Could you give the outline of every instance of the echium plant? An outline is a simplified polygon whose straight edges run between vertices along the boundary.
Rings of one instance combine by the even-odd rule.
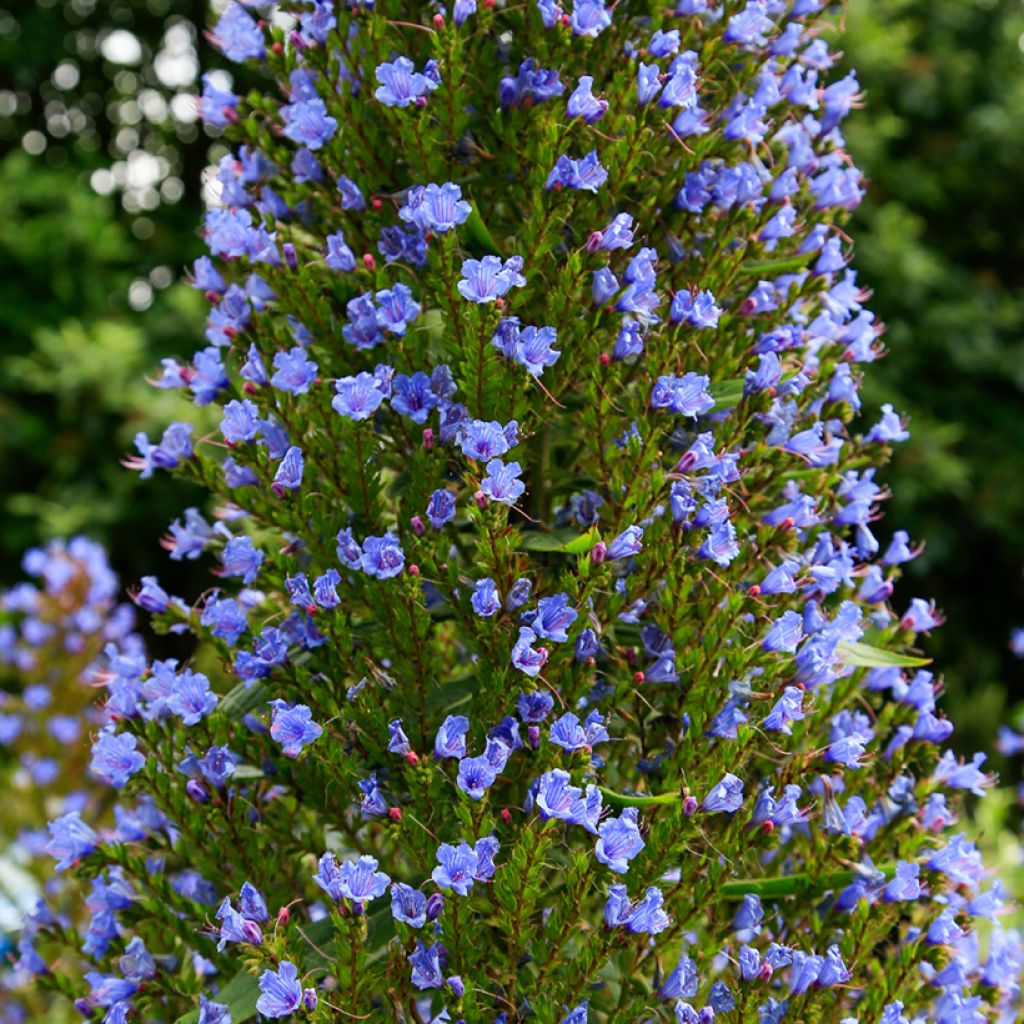
[[[891,408],[859,427],[861,368],[881,355],[880,335],[838,224],[864,192],[839,130],[859,91],[853,76],[827,84],[833,59],[820,0],[681,1],[675,9],[639,0],[457,4],[450,10],[410,2],[230,4],[210,31],[224,55],[263,73],[264,89],[239,97],[222,71],[208,75],[198,111],[235,147],[219,164],[220,204],[208,213],[193,282],[212,302],[205,346],[186,367],[167,360],[159,384],[221,409],[220,432],[200,438],[179,422],[127,461],[145,474],[164,468],[207,485],[217,504],[172,523],[165,544],[173,559],[208,557],[217,583],[190,606],[148,579],[135,597],[159,629],[188,629],[202,639],[203,664],[119,665],[108,678],[108,728],[93,739],[92,770],[131,800],[145,793],[161,813],[114,841],[74,814],[49,824],[58,870],[92,878],[112,936],[105,950],[84,948],[83,981],[43,974],[94,1019],[238,1024],[251,1019],[498,1022],[968,1022],[1015,1018],[1022,944],[997,922],[1004,899],[957,820],[957,790],[984,794],[989,777],[943,748],[954,726],[935,708],[940,686],[910,649],[941,617],[924,599],[889,607],[899,567],[917,552],[904,532],[876,537],[883,488],[874,475],[906,428]],[[75,941],[87,918],[34,932],[36,947]]]

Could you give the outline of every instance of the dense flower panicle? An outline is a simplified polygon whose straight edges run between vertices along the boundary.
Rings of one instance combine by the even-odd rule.
[[[843,119],[860,100],[856,78],[828,81],[834,57],[819,0],[621,5],[589,0],[419,7],[395,1],[228,3],[209,33],[223,55],[259,70],[259,90],[236,96],[223,72],[207,74],[196,109],[232,149],[212,171],[218,186],[191,281],[212,303],[204,340],[188,366],[168,359],[155,385],[216,413],[200,430],[186,413],[124,461],[148,479],[158,468],[204,485],[215,500],[174,520],[163,542],[170,559],[208,562],[217,585],[187,602],[146,576],[132,597],[160,632],[198,637],[197,653],[150,659],[113,603],[116,587],[80,543],[25,558],[40,583],[4,595],[0,656],[27,684],[0,702],[0,742],[16,752],[17,775],[48,794],[62,774],[56,755],[34,756],[24,741],[43,729],[78,756],[76,773],[115,789],[116,804],[69,791],[23,845],[90,886],[51,886],[16,947],[19,979],[44,971],[76,927],[88,965],[63,987],[108,1021],[272,1018],[580,1024],[587,1021],[1009,1021],[1019,1013],[1020,936],[1001,922],[1006,898],[957,822],[959,793],[987,793],[984,755],[962,761],[945,749],[953,727],[936,703],[941,685],[908,650],[943,622],[932,602],[901,593],[900,574],[921,549],[880,523],[887,492],[874,473],[908,429],[895,409],[861,409],[860,377],[883,348],[840,225],[864,187],[844,148]],[[50,709],[50,657],[87,649],[98,708]]]

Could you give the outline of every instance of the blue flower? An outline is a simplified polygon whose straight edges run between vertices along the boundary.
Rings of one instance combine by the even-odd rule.
[[[398,374],[393,378],[393,392],[391,398],[391,406],[398,413],[409,418],[415,423],[421,425],[425,423],[430,413],[438,403],[438,397],[433,391],[430,377],[420,371],[412,375]]]
[[[401,573],[404,567],[404,554],[398,538],[389,530],[383,537],[370,536],[365,539],[362,546],[361,567],[366,574],[381,580],[391,578]]]
[[[414,225],[424,232],[444,233],[465,222],[472,212],[472,207],[467,201],[463,200],[460,185],[450,182],[439,185],[432,183],[425,186],[416,186],[409,190],[405,204],[399,211],[399,218]]]
[[[741,780],[731,773],[726,773],[720,781],[711,790],[705,798],[701,806],[706,812],[735,812],[743,803],[743,784]]]
[[[494,867],[492,859],[497,849],[497,841],[488,836],[478,841],[475,848],[463,840],[457,846],[445,843],[438,848],[437,854],[438,866],[434,868],[431,877],[438,886],[445,890],[454,890],[458,895],[467,896],[475,881],[486,881],[493,875]]]
[[[588,1020],[588,1014],[589,1000],[584,1000],[574,1008],[561,1020],[560,1024],[587,1024]]]
[[[376,99],[385,105],[405,108],[414,103],[421,105],[425,102],[426,95],[436,89],[440,80],[427,72],[432,69],[425,68],[424,73],[416,72],[413,62],[402,55],[392,62],[379,65],[376,70],[376,78],[379,84],[375,92]]]
[[[318,375],[318,366],[307,357],[305,350],[299,345],[289,351],[276,353],[273,360],[273,365],[276,371],[270,381],[274,387],[292,394],[306,394]]]
[[[391,887],[391,909],[393,918],[416,928],[423,927],[427,920],[426,907],[427,900],[425,895],[418,889],[403,883],[393,883]]]
[[[246,535],[242,537],[232,537],[226,544],[221,554],[222,570],[223,575],[231,577],[241,577],[244,584],[248,586],[254,582],[264,559],[264,553],[254,545],[252,539]]]
[[[606,182],[608,175],[607,171],[600,163],[595,149],[579,160],[563,155],[558,158],[546,181],[545,187],[549,190],[558,187],[589,191],[595,193]]]
[[[254,440],[258,431],[259,410],[253,402],[246,399],[241,401],[233,400],[224,407],[224,413],[221,423],[221,430],[225,441],[230,444]]]
[[[548,654],[544,647],[533,649],[532,645],[538,638],[536,633],[528,627],[520,627],[519,636],[512,650],[511,657],[511,663],[526,675],[536,677],[547,660]]]
[[[525,491],[525,486],[520,479],[521,469],[519,462],[504,463],[500,458],[493,458],[486,464],[486,476],[481,480],[480,489],[491,501],[513,505]]]
[[[578,612],[570,606],[568,596],[564,592],[539,600],[537,612],[530,622],[530,628],[541,638],[559,642],[565,642],[569,639],[567,631],[577,619]]]
[[[208,678],[203,674],[186,669],[175,677],[173,690],[166,703],[168,710],[179,717],[186,726],[195,725],[213,709],[218,699],[216,694],[211,692]]]
[[[584,75],[579,78],[577,87],[571,95],[567,104],[567,114],[569,118],[582,117],[585,122],[589,124],[595,123],[608,111],[608,101],[594,96],[592,92],[593,77],[589,75]]]
[[[99,844],[99,836],[86,824],[81,820],[80,811],[70,811],[47,824],[50,837],[44,848],[46,853],[59,860],[54,869],[59,872],[65,870],[95,850]]]
[[[802,707],[804,691],[794,686],[787,686],[772,709],[762,722],[763,729],[776,730],[791,734],[790,723],[806,718]]]
[[[379,408],[386,396],[386,391],[378,377],[362,371],[359,375],[340,378],[335,382],[336,395],[332,401],[332,407],[337,413],[355,421],[367,420]]]
[[[146,759],[136,748],[136,737],[127,733],[118,734],[104,729],[99,735],[92,747],[91,769],[98,778],[117,789],[121,789],[126,783],[129,777],[139,771],[145,765]]]
[[[418,940],[415,950],[407,956],[412,968],[411,981],[416,988],[422,990],[433,988],[442,988],[445,984],[442,959],[446,960],[446,951],[438,942],[429,947],[425,946],[422,940]]]
[[[232,1024],[230,1011],[227,1004],[211,1001],[205,995],[201,993],[197,1024]]]
[[[595,37],[606,28],[610,26],[612,21],[611,15],[606,8],[603,0],[575,0],[570,21],[573,34],[578,36]]]
[[[292,705],[281,699],[276,699],[268,703],[272,710],[270,733],[271,737],[282,746],[282,751],[288,758],[296,758],[305,745],[311,744],[322,735],[322,727],[312,720],[312,714],[308,706],[300,704]]]
[[[476,800],[482,799],[487,790],[493,785],[497,778],[497,771],[486,754],[474,757],[464,757],[460,760],[457,776],[457,785],[472,798]]]
[[[241,6],[232,0],[212,31],[211,38],[214,43],[228,59],[240,63],[250,58],[261,59],[265,56],[264,36],[257,24]]]
[[[337,120],[329,115],[324,101],[317,95],[312,98],[300,100],[281,107],[281,114],[285,124],[283,134],[292,141],[311,150],[316,150],[333,137],[337,128]]]
[[[567,712],[551,726],[550,739],[552,743],[570,753],[583,750],[588,750],[598,743],[608,741],[610,737],[604,725],[604,718],[597,710],[589,712],[582,726],[576,713]]]
[[[226,746],[215,746],[210,747],[206,754],[198,763],[199,770],[206,779],[216,788],[222,788],[233,774],[237,765],[241,762],[241,758],[235,754]]]
[[[512,353],[512,358],[519,363],[534,377],[541,376],[545,367],[552,366],[562,354],[551,347],[558,341],[554,327],[542,327],[528,326],[519,331]]]
[[[375,323],[380,329],[399,336],[404,336],[408,325],[420,314],[421,307],[413,298],[411,290],[403,284],[397,283],[390,289],[378,291],[373,298],[377,305],[374,314]]]
[[[298,969],[292,962],[283,961],[276,972],[268,969],[260,976],[258,984],[261,993],[256,1002],[256,1008],[264,1017],[279,1018],[291,1015],[302,1005],[302,987],[298,977]]]
[[[527,282],[521,271],[523,262],[521,257],[517,256],[510,257],[503,262],[496,256],[487,254],[480,260],[468,259],[462,264],[461,277],[457,285],[459,293],[466,299],[479,304],[492,302],[506,294],[513,287],[521,287]]]
[[[471,597],[471,604],[475,613],[482,617],[491,617],[501,608],[501,601],[493,579],[485,578],[477,581],[474,591]]]
[[[432,493],[426,509],[426,516],[432,527],[439,530],[447,523],[454,519],[456,506],[455,497],[449,489],[438,489]]]
[[[633,807],[626,807],[618,818],[610,818],[601,823],[598,830],[599,837],[595,849],[596,859],[616,873],[623,874],[628,870],[628,864],[645,846],[638,827],[638,810]]]
[[[672,323],[686,323],[694,327],[704,329],[717,327],[721,313],[713,293],[707,290],[697,292],[681,291],[676,293],[672,301],[670,311],[670,319]]]
[[[666,408],[675,413],[695,419],[714,408],[715,401],[709,392],[710,380],[709,376],[688,372],[681,377],[669,375],[659,377],[652,391],[651,400],[651,408]]]
[[[514,420],[504,427],[496,421],[467,420],[461,425],[459,433],[459,444],[464,455],[478,461],[486,462],[507,452],[516,444],[516,433],[517,425]]]
[[[340,574],[332,568],[314,580],[313,595],[317,604],[321,607],[329,609],[337,607],[340,601],[336,588],[341,579]]]
[[[434,756],[440,759],[451,757],[462,759],[466,753],[466,744],[465,737],[469,729],[469,720],[464,715],[448,715],[438,730],[435,740],[434,749]]]
[[[337,878],[337,889],[341,896],[360,906],[383,895],[391,881],[387,874],[378,870],[378,861],[370,856],[361,856],[356,860],[346,860],[340,866]]]
[[[639,553],[642,548],[642,539],[644,531],[640,526],[632,525],[617,536],[607,547],[605,558],[609,560],[634,556]]]
[[[325,262],[328,267],[339,272],[353,272],[357,267],[355,256],[345,240],[343,232],[339,230],[326,237],[327,251],[325,258]]]
[[[273,486],[274,492],[282,496],[285,490],[294,490],[300,487],[304,470],[304,461],[301,449],[297,446],[292,446],[285,452],[274,476]]]
[[[797,611],[788,610],[775,620],[763,639],[762,644],[763,649],[767,651],[777,651],[794,652],[803,637],[803,618]]]

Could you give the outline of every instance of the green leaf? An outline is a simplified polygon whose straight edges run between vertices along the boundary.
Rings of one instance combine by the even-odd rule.
[[[683,799],[680,793],[667,793],[655,795],[632,795],[620,794],[601,786],[597,787],[606,801],[614,806],[635,806],[639,807],[663,805],[677,803]]]
[[[800,253],[767,261],[742,264],[739,270],[740,275],[759,276],[783,273],[800,269],[808,262],[813,253]]]
[[[500,255],[500,251],[496,242],[483,221],[475,203],[473,203],[471,212],[464,225],[467,236],[473,247],[487,254]]]
[[[842,659],[846,664],[863,667],[873,668],[896,667],[920,667],[930,664],[931,659],[916,657],[892,652],[863,643],[850,641],[839,641],[838,651]]]
[[[256,1016],[256,1002],[259,996],[258,978],[243,970],[232,977],[216,996],[216,1001],[227,1004],[234,1024],[239,1024]],[[176,1024],[195,1024],[198,1020],[198,1009],[179,1017]]]
[[[240,719],[253,710],[265,706],[270,696],[269,689],[265,683],[258,681],[250,685],[247,691],[245,683],[241,683],[234,687],[222,700],[221,707],[230,718]]]
[[[531,551],[571,554],[583,554],[590,551],[597,543],[600,537],[595,527],[581,535],[571,530],[559,530],[548,532],[532,531],[520,533],[519,544],[520,548]]]

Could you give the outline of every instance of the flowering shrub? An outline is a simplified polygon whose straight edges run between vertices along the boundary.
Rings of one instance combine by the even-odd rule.
[[[926,600],[889,607],[900,565],[917,553],[904,532],[875,538],[883,489],[874,474],[907,429],[890,407],[858,426],[860,368],[882,352],[839,222],[864,189],[844,149],[839,124],[860,96],[853,76],[826,85],[832,60],[815,0],[658,4],[456,2],[451,12],[389,0],[345,6],[319,0],[272,13],[230,1],[210,35],[227,57],[264,69],[267,89],[241,98],[219,72],[208,75],[198,111],[236,146],[217,168],[222,203],[208,213],[193,282],[211,299],[206,344],[186,367],[167,359],[157,384],[221,409],[220,434],[201,438],[178,422],[125,461],[144,475],[167,469],[205,485],[217,499],[212,514],[189,508],[163,541],[172,559],[208,558],[218,583],[191,605],[148,578],[134,596],[159,630],[188,630],[203,640],[203,664],[119,659],[107,674],[106,726],[92,743],[92,771],[130,801],[144,794],[154,813],[111,835],[73,812],[49,823],[56,870],[91,879],[94,894],[69,924],[36,926],[33,942],[83,946],[87,971],[75,994],[87,1016],[216,1024],[266,1018],[432,1021],[759,1021],[964,1022],[1015,1017],[1020,937],[996,921],[1004,899],[957,822],[957,790],[983,794],[991,779],[943,748],[954,726],[935,709],[940,687],[910,648],[942,618]],[[83,944],[102,914],[106,945]]]

